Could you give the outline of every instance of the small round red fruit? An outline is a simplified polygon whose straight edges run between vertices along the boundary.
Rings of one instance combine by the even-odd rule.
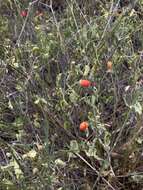
[[[83,79],[79,81],[80,86],[85,87],[90,87],[91,86],[91,82],[88,80],[83,80]]]
[[[26,17],[27,16],[27,12],[28,11],[25,10],[21,11],[20,15],[23,17]]]
[[[80,131],[86,131],[87,130],[89,126],[88,122],[85,121],[81,123],[79,129],[80,127]]]
[[[113,65],[111,61],[108,61],[107,64],[107,69],[108,71],[112,71],[112,65]]]

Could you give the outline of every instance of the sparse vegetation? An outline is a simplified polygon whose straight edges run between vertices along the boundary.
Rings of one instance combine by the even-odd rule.
[[[24,190],[128,190],[143,190],[143,184],[143,90],[143,0],[67,0],[52,1],[32,0],[5,0],[0,3],[0,115],[0,190],[13,190],[17,189]]]

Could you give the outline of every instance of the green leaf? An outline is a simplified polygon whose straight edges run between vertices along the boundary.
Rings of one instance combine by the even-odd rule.
[[[18,178],[16,179],[20,179],[23,175],[23,173],[18,164],[15,159],[13,162],[13,165],[16,177]]]
[[[98,156],[96,155],[97,151],[95,147],[96,146],[89,146],[89,150],[85,152],[87,153],[85,154],[89,157],[93,157],[96,158]]]
[[[137,100],[134,105],[130,106],[130,108],[133,108],[137,114],[138,113],[140,116],[142,113],[142,106],[141,105]]]
[[[138,137],[136,140],[137,143],[141,145],[143,142],[143,138]]]
[[[76,103],[79,97],[77,93],[73,90],[72,91],[69,96],[70,100],[72,103]]]
[[[104,140],[104,142],[105,146],[109,146],[111,138],[111,136],[109,132],[105,131]]]
[[[78,153],[81,152],[79,150],[79,146],[76,140],[72,140],[70,143],[70,151],[71,151],[69,154],[69,158],[76,158],[76,155],[71,152]]]
[[[83,75],[86,76],[89,74],[90,69],[89,65],[85,65],[84,71]]]
[[[80,152],[79,151],[79,146],[76,140],[72,140],[70,143],[70,150],[76,153]]]
[[[12,181],[7,179],[3,179],[2,182],[2,187],[0,188],[4,189],[3,188],[8,189],[11,190],[9,189],[14,190],[15,188],[15,187]]]
[[[60,159],[56,159],[55,162],[56,165],[58,166],[65,167],[66,165],[66,163]]]
[[[29,159],[34,160],[37,156],[37,152],[33,149],[31,150],[27,153],[23,155],[23,159],[27,158],[31,158]]]
[[[141,183],[143,180],[143,175],[138,175],[136,174],[132,176],[133,181],[138,182],[136,183]]]
[[[38,97],[37,98],[34,102],[35,104],[44,103],[42,104],[47,104],[47,102],[44,98]]]

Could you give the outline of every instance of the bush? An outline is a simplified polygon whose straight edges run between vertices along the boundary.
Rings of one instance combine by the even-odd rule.
[[[7,1],[2,2],[0,6],[0,23],[1,27],[0,34],[0,66],[1,70],[0,77],[1,92],[0,97],[0,143],[1,147],[0,152],[0,183],[1,189],[23,189],[32,190],[39,189],[63,190],[81,189],[86,190],[95,189],[134,189],[142,189],[142,166],[143,162],[142,147],[143,143],[142,132],[142,106],[143,80],[142,76],[143,68],[142,63],[143,55],[142,24],[143,14],[142,10],[143,2],[138,0],[134,2],[124,1],[94,1],[90,0],[84,1],[77,0],[57,1]]]

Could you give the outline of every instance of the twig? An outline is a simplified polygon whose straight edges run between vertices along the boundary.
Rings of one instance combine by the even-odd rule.
[[[29,3],[28,12],[23,24],[22,28],[18,37],[16,44],[17,45],[19,46],[21,38],[23,33],[28,20],[29,16],[32,6],[38,2],[40,0],[36,0],[31,3]]]
[[[102,176],[101,175],[99,171],[95,168],[88,162],[86,162],[88,161],[84,159],[80,154],[72,152],[74,154],[78,157],[87,165],[98,175],[98,179],[99,178],[101,177],[104,182],[113,190],[115,190],[115,188]]]

